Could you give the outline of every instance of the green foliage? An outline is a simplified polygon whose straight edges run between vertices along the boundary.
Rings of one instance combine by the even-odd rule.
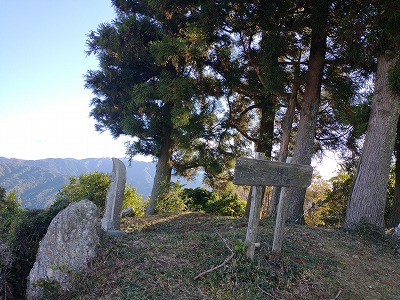
[[[241,239],[237,239],[235,244],[233,248],[233,251],[238,254],[244,254],[248,246],[248,243],[245,242]]]
[[[313,225],[331,227],[341,227],[344,221],[348,199],[353,179],[353,175],[348,173],[341,173],[330,180],[331,185],[331,189],[326,189],[324,198],[317,202],[315,209],[313,212],[313,217],[314,221]]]
[[[82,174],[78,177],[70,177],[70,183],[62,188],[57,195],[57,201],[61,199],[66,199],[70,202],[78,202],[82,200],[87,199],[91,201],[97,205],[100,210],[104,210],[105,205],[106,195],[110,182],[110,180],[107,174],[96,171],[93,173],[86,173]]]
[[[155,212],[158,214],[178,214],[185,210],[186,206],[185,202],[187,202],[183,191],[183,185],[179,182],[164,182],[161,193],[159,195],[156,200],[155,207]]]
[[[57,195],[55,204],[67,202],[69,203],[74,202],[78,202],[82,200],[87,199],[91,201],[97,205],[102,212],[105,206],[106,196],[108,188],[109,188],[110,180],[107,174],[96,171],[95,172],[82,174],[78,177],[70,177],[70,183],[62,188]],[[126,186],[124,194],[123,209],[130,207],[133,207],[133,214],[139,216],[144,214],[146,203],[141,196],[136,193],[136,188]]]
[[[244,211],[246,204],[237,194],[227,191],[219,193],[215,191],[210,191],[204,188],[197,188],[193,189],[191,188],[183,189],[182,183],[176,182],[175,183],[165,184],[162,192],[156,203],[155,210],[158,214],[176,214],[186,210],[204,212],[218,215],[240,217],[244,215]]]
[[[40,287],[42,289],[43,295],[43,299],[49,299],[47,300],[54,299],[59,299],[60,293],[60,284],[54,281],[46,279],[38,279],[37,281],[32,284],[36,287]]]
[[[243,201],[238,195],[228,192],[224,192],[220,194],[213,193],[207,202],[206,211],[218,215],[238,217],[243,217],[245,208],[246,204],[246,201]]]
[[[318,206],[320,206],[325,198],[326,194],[330,189],[330,184],[325,180],[322,177],[318,172],[314,172],[312,177],[312,181],[311,185],[307,189],[305,198],[306,200],[306,205],[304,217],[305,218],[306,224],[310,225],[315,226],[323,225],[323,221],[321,219],[321,210],[318,209]]]
[[[16,198],[16,192],[12,191],[7,194],[6,190],[0,186],[0,238],[7,243],[9,243],[13,240],[12,232],[17,223],[24,211],[20,206],[21,204],[21,200]]]
[[[219,40],[197,23],[213,25],[214,19],[202,18],[205,9],[214,3],[202,3],[201,9],[192,3],[182,2],[169,3],[164,7],[161,3],[154,1],[113,1],[117,16],[113,22],[100,25],[96,31],[92,31],[87,38],[88,54],[96,55],[100,63],[99,70],[88,71],[85,79],[87,88],[91,89],[96,97],[91,102],[91,115],[97,121],[96,129],[100,131],[109,130],[114,137],[125,135],[133,137],[131,141],[126,143],[128,156],[142,154],[158,158],[164,145],[172,154],[172,164],[177,174],[184,176],[190,175],[202,168],[210,179],[223,173],[228,178],[230,165],[238,153],[243,151],[245,144],[238,133],[227,126],[221,108],[221,81],[213,75],[207,63],[215,60],[212,56],[211,44],[218,44]],[[210,14],[219,15],[214,9],[210,9]]]
[[[184,192],[187,198],[187,202],[186,202],[188,209],[194,211],[202,211],[218,215],[230,216],[239,217],[243,216],[246,204],[238,195],[232,192],[227,191],[219,193],[215,191],[209,191],[204,188],[197,188],[195,189],[185,189]]]
[[[9,246],[6,244],[0,238],[0,285],[4,285],[4,281],[8,281],[8,275],[9,269],[12,265],[14,258]],[[0,291],[4,291],[3,290],[0,286]]]
[[[312,199],[312,205],[306,212],[305,217],[306,223],[310,225],[317,226],[333,227],[337,228],[341,227],[344,221],[348,200],[353,182],[354,174],[350,172],[343,172],[329,180],[329,185],[314,180],[314,177],[312,183],[306,194],[306,199]],[[395,181],[394,167],[392,167],[388,181],[387,192],[387,200],[385,210],[385,218],[388,217],[393,206]]]
[[[133,208],[133,213],[131,213],[135,216],[142,216],[145,214],[145,210],[148,203],[148,198],[145,202],[143,199],[143,196],[136,193],[136,188],[134,188],[130,186],[126,186],[124,194],[123,207],[121,208],[125,209],[131,207]]]
[[[193,189],[191,188],[187,188],[183,190],[186,197],[186,204],[189,210],[191,211],[195,211],[204,212],[207,204],[207,202],[211,194],[211,192],[204,188],[197,188]]]

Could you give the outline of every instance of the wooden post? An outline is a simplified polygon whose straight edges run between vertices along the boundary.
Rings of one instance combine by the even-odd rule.
[[[272,250],[272,256],[275,258],[279,258],[281,254],[282,243],[283,239],[284,227],[286,219],[288,206],[288,202],[284,201],[286,198],[285,192],[286,194],[286,188],[282,188],[280,192],[278,205],[277,210],[274,235]],[[286,163],[290,163],[291,161],[291,157],[287,157]]]
[[[263,196],[263,186],[252,186],[252,194],[249,214],[249,218],[245,242],[249,244],[249,245],[246,251],[246,255],[249,259],[253,260],[254,258],[255,244],[257,236],[259,221],[261,204]],[[255,152],[255,158],[262,160],[265,158],[265,154],[260,152]]]
[[[283,238],[284,228],[286,218],[287,214],[288,204],[284,199],[286,198],[285,196],[286,188],[282,188],[280,196],[277,211],[275,226],[275,227],[272,250],[272,256],[275,258],[280,258]]]
[[[311,183],[311,179],[313,170],[311,166],[278,162],[274,162],[265,160],[244,158],[239,158],[236,162],[233,183],[239,185],[245,185],[256,186],[255,190],[260,189],[262,192],[262,186],[302,187],[307,188]],[[256,192],[256,198],[252,199],[250,211],[250,215],[246,237],[246,242],[250,243],[247,254],[250,259],[254,259],[254,244],[256,237],[259,220],[259,213],[262,196],[258,197]],[[287,202],[279,200],[273,246],[273,254],[276,258],[280,256],[283,236],[283,230],[286,214]],[[282,194],[284,193],[286,189],[282,189]]]
[[[271,204],[269,208],[269,217],[276,217],[277,213],[277,210],[279,203],[282,187],[280,186],[274,186],[273,188],[271,200]],[[293,157],[288,156],[286,159],[286,163],[290,163],[292,158]]]

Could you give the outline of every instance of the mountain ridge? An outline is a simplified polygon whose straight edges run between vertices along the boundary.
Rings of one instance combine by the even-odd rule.
[[[36,160],[25,160],[21,159],[0,157],[0,186],[4,187],[7,191],[16,190],[19,197],[21,197],[23,207],[31,209],[40,209],[49,206],[55,199],[56,194],[63,186],[69,182],[69,177],[73,176],[77,177],[83,173],[90,173],[97,171],[104,173],[111,173],[112,169],[112,158],[88,158],[84,159],[64,158],[51,158]],[[120,158],[126,166],[127,174],[127,184],[136,188],[138,194],[142,194],[144,198],[147,198],[151,192],[155,171],[156,163],[136,160],[129,161],[128,159]],[[194,187],[201,186],[201,176],[197,176],[193,182],[189,182],[180,178],[178,179],[187,187]],[[177,176],[172,179],[177,181]]]

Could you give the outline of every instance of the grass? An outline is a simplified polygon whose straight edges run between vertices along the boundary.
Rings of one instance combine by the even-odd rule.
[[[193,279],[198,274],[222,263],[231,253],[227,245],[232,249],[244,239],[246,231],[246,223],[244,219],[221,217],[198,213],[186,213],[176,216],[162,217],[124,218],[122,227],[128,234],[121,238],[107,238],[104,242],[98,258],[94,261],[90,272],[80,275],[77,281],[78,292],[70,298],[77,299],[233,299],[373,299],[400,299],[400,257],[391,244],[387,247],[380,242],[376,244],[364,238],[337,231],[301,226],[287,226],[283,248],[283,258],[279,260],[270,260],[273,232],[273,224],[266,219],[261,222],[259,230],[259,239],[261,246],[256,251],[254,263],[247,260],[242,251],[236,251],[233,259],[222,267],[196,280]]]

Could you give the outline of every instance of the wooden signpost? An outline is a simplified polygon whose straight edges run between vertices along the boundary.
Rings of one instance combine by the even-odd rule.
[[[249,244],[247,251],[247,255],[250,259],[254,259],[254,252],[259,220],[262,195],[262,187],[267,186],[296,187],[300,187],[307,188],[311,183],[313,168],[310,166],[263,160],[258,158],[263,158],[261,154],[256,154],[256,159],[244,158],[237,158],[233,183],[237,185],[248,185],[256,188],[253,191],[253,195],[250,208],[249,220],[247,229],[246,240]],[[274,257],[280,257],[282,239],[287,207],[283,197],[280,197],[277,214],[272,252]]]

